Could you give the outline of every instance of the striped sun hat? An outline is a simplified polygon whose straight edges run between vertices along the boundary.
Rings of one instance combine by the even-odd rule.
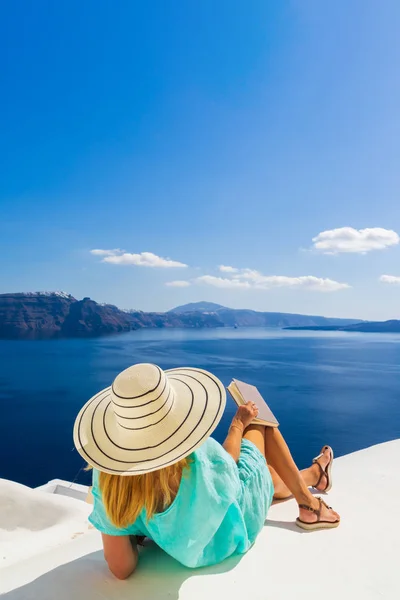
[[[74,427],[74,443],[81,456],[93,467],[104,472],[121,475],[141,474],[157,470],[177,462],[190,454],[208,438],[217,426],[223,414],[226,401],[225,387],[215,376],[204,370],[193,368],[178,368],[165,371],[153,364],[136,364],[120,373],[111,386],[99,392],[85,404],[77,416]]]

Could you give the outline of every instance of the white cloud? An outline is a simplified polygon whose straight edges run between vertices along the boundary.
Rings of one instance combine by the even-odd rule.
[[[111,256],[123,253],[124,251],[125,250],[117,249],[108,250],[102,249],[94,249],[90,250],[91,254],[99,256]]]
[[[268,289],[276,287],[285,287],[306,289],[312,291],[330,292],[342,290],[350,287],[347,283],[343,283],[327,278],[321,278],[313,276],[301,276],[297,277],[279,276],[273,276],[265,277],[263,276],[255,282],[255,287],[262,289]]]
[[[220,265],[218,268],[219,268],[219,271],[227,273],[237,273],[238,271],[238,269],[231,266]]]
[[[248,269],[242,269],[235,273],[232,278],[225,278],[208,275],[202,276],[195,279],[196,283],[204,284],[220,288],[241,289],[257,289],[268,290],[274,288],[280,288],[284,287],[302,289],[313,291],[328,292],[337,291],[351,287],[347,283],[343,283],[332,280],[328,278],[320,278],[313,276],[290,277],[286,276],[266,276],[254,270]]]
[[[188,287],[192,284],[188,281],[182,280],[178,280],[174,281],[166,282],[165,285],[169,287],[174,287],[181,288]]]
[[[169,268],[183,268],[188,266],[186,264],[166,258],[160,257],[150,252],[144,252],[137,254],[123,252],[123,254],[119,254],[107,255],[103,258],[103,262],[119,265],[129,265],[150,267]]]
[[[359,253],[364,254],[373,250],[381,250],[399,244],[400,240],[399,236],[395,231],[382,228],[369,228],[357,230],[351,227],[344,227],[331,230],[323,231],[313,238],[313,246],[315,250],[327,254],[350,253]]]
[[[265,276],[255,270],[243,269],[237,277],[250,281],[254,287],[262,289],[267,289],[275,287],[291,287],[304,288],[321,291],[335,291],[350,287],[348,284],[335,281],[328,278],[320,278],[313,276],[301,276],[297,277],[281,276]]]
[[[238,279],[230,279],[208,275],[204,275],[197,278],[195,280],[196,283],[204,284],[213,286],[219,288],[250,288],[251,286],[249,282],[245,281],[241,281]]]
[[[391,284],[400,284],[400,276],[384,275],[383,274],[380,278],[380,281],[384,283]]]

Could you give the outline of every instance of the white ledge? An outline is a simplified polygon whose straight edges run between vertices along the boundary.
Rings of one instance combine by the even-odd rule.
[[[267,523],[254,546],[244,557],[235,557],[213,568],[190,570],[181,566],[152,544],[142,550],[138,570],[129,580],[120,583],[109,573],[103,559],[100,535],[88,526],[87,517],[92,508],[80,500],[55,493],[57,486],[69,486],[68,482],[56,480],[41,489],[33,490],[12,482],[0,480],[0,586],[1,600],[129,600],[198,600],[223,598],[261,600],[299,600],[317,596],[327,600],[376,600],[400,598],[400,577],[397,570],[399,557],[400,521],[398,516],[400,488],[400,439],[336,459],[334,467],[334,488],[327,498],[343,517],[339,529],[307,533],[295,527],[296,507],[294,501],[272,506]],[[85,491],[84,486],[77,486],[78,497],[82,497]]]

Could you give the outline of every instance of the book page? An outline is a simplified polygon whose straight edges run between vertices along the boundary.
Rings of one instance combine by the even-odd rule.
[[[230,385],[227,388],[235,402],[238,406],[245,404],[245,400],[242,398],[241,394],[233,380]]]

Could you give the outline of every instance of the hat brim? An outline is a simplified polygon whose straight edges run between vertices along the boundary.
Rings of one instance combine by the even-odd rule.
[[[182,460],[203,444],[216,428],[223,414],[226,403],[226,393],[224,387],[218,378],[206,371],[194,368],[178,368],[164,371],[172,389],[173,397],[164,411],[159,414],[149,413],[149,423],[144,427],[137,428],[132,420],[132,427],[122,427],[117,423],[111,404],[111,387],[105,389],[94,396],[83,406],[76,419],[74,427],[74,443],[81,456],[93,467],[106,473],[122,475],[137,475],[161,469]]]

